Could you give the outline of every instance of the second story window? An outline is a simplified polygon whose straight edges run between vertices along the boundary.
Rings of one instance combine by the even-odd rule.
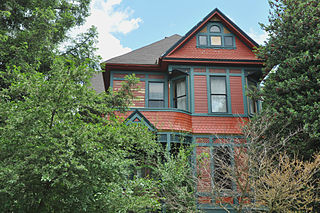
[[[249,114],[252,114],[257,112],[257,103],[253,98],[249,97],[248,98],[248,108]],[[248,80],[248,88],[250,91],[254,91],[256,88],[256,83],[250,80]]]
[[[181,80],[177,80],[174,85],[175,85],[174,92],[174,99],[173,97],[174,103],[174,107],[179,109],[186,110],[187,110],[187,106],[186,103],[187,99],[186,94],[186,80],[184,79],[179,79]]]
[[[159,108],[163,108],[164,106],[164,83],[162,82],[149,82],[148,93],[148,106],[150,107]]]
[[[226,81],[226,77],[222,76],[212,76],[210,79],[210,83],[211,91],[210,89],[211,103],[211,112],[221,112],[219,113],[227,112],[227,100]]]

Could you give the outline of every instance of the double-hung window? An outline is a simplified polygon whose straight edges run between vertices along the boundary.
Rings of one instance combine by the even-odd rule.
[[[211,100],[211,112],[218,112],[220,113],[227,112],[227,98],[226,81],[226,77],[224,76],[212,76],[210,79],[210,84],[211,88],[210,92],[211,92],[210,96]]]
[[[164,106],[164,82],[149,82],[148,89],[148,106],[150,107],[159,108],[163,108]]]
[[[174,92],[174,99],[173,97],[174,103],[174,107],[178,109],[187,110],[187,106],[186,101],[187,103],[186,90],[186,80],[185,78],[183,79],[177,80],[174,85],[175,85]]]

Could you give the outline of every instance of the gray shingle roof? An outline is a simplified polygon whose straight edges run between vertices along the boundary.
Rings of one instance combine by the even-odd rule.
[[[132,51],[123,55],[113,58],[110,59],[102,63],[128,64],[157,64],[160,57],[163,53],[164,53],[178,41],[181,37],[180,35],[176,34],[169,37],[167,37],[159,41],[155,42],[151,44],[138,49]]]

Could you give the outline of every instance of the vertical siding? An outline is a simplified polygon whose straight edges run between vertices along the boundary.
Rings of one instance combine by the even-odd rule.
[[[230,83],[231,97],[232,113],[235,114],[243,114],[244,112],[243,94],[242,85],[242,81],[241,77],[235,76],[230,76]]]
[[[208,113],[208,106],[207,89],[207,85],[206,76],[194,76],[194,99],[195,113]]]

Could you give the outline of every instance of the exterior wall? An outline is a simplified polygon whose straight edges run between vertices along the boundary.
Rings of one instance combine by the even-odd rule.
[[[195,113],[208,113],[208,101],[207,92],[208,94],[207,87],[207,81],[206,76],[194,76],[194,88],[193,86],[194,94],[194,108]]]
[[[244,107],[243,88],[242,81],[241,77],[234,76],[230,76],[230,86],[231,100],[232,110],[232,114],[244,114]]]
[[[197,48],[197,39],[194,35],[191,39],[180,48],[171,54],[166,57],[169,58],[186,58],[191,59],[189,58],[196,59],[223,59],[246,60],[257,60],[256,56],[254,54],[250,48],[249,48],[242,42],[236,37],[235,38],[236,48],[234,49],[225,49],[203,48]]]

